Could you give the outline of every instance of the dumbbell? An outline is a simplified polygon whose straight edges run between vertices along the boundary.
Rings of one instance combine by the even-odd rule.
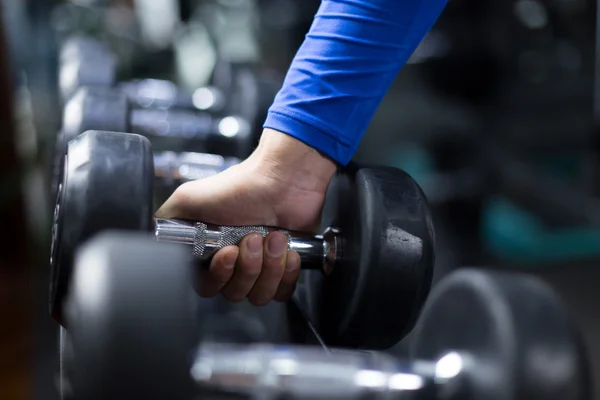
[[[231,75],[237,77],[235,81],[228,81],[225,76],[230,77],[231,70],[226,63],[219,67],[224,69],[217,75],[221,78],[214,83],[222,86],[206,86],[195,89],[192,94],[182,89],[169,80],[151,78],[117,82],[118,63],[114,54],[104,42],[89,36],[76,35],[67,39],[62,46],[60,60],[59,85],[62,99],[65,103],[82,87],[115,87],[121,90],[135,107],[174,108],[193,109],[215,113],[223,113],[230,102],[238,113],[247,119],[255,117],[257,107],[262,110],[257,119],[262,119],[281,84],[280,79],[264,73],[250,72]]]
[[[185,162],[179,160],[180,165],[191,165],[189,153],[214,153],[225,156],[227,166],[234,164],[249,154],[252,144],[248,129],[248,123],[241,118],[233,116],[216,118],[207,113],[177,110],[147,109],[131,109],[125,93],[115,88],[89,87],[81,89],[66,103],[63,115],[63,126],[56,139],[52,172],[51,195],[55,195],[62,170],[63,159],[68,142],[87,130],[94,129],[121,132],[132,131],[149,136],[156,150],[173,150],[187,153]],[[186,169],[205,173],[210,171],[204,166]]]
[[[208,177],[223,171],[234,165],[240,164],[241,160],[234,157],[224,157],[219,155],[206,153],[185,152],[179,153],[170,151],[154,152],[154,172],[156,187],[165,190],[168,194],[183,183]],[[59,140],[57,144],[52,174],[51,193],[55,198],[63,173],[63,161],[66,144],[64,144]],[[61,133],[58,138],[62,138]]]
[[[117,82],[117,62],[115,56],[105,44],[89,37],[75,36],[66,42],[61,53],[61,62],[59,76],[59,85],[63,101],[68,101],[80,87],[116,87],[125,93],[131,103],[139,107],[172,108],[195,109],[213,112],[222,112],[226,104],[224,94],[215,87],[208,86],[199,88],[190,93],[178,87],[171,81],[163,79],[148,78]]]
[[[241,160],[233,157],[223,157],[219,155],[212,154],[187,152],[180,153],[164,151],[166,152],[154,152],[154,167],[156,180],[162,183],[162,186],[178,186],[183,183],[208,177],[223,171],[234,165],[240,164]]]
[[[80,86],[109,87],[115,84],[117,76],[117,60],[114,54],[105,43],[92,37],[84,35],[73,35],[65,40],[61,47],[59,58],[59,89],[62,100],[67,101],[76,91]]]
[[[210,81],[210,85],[220,90],[230,111],[245,118],[251,124],[253,131],[260,132],[270,107],[283,82],[283,78],[276,72],[266,69],[262,66],[249,63],[237,63],[224,59],[219,59],[216,64]]]
[[[147,78],[145,79],[136,79],[118,83],[115,87],[124,93],[132,104],[139,108],[145,108],[150,107],[167,109],[171,108],[194,109],[214,113],[220,113],[224,112],[227,105],[225,96],[218,88],[210,86],[201,87],[194,90],[191,94],[179,88],[173,82],[162,79]]]
[[[195,299],[193,303],[194,320],[198,320],[198,315],[202,316],[202,322],[208,324],[202,331],[202,337],[212,341],[242,343],[252,343],[257,342],[265,337],[264,326],[256,317],[228,309],[226,305],[216,299],[203,299],[199,301]],[[72,383],[70,379],[76,371],[74,371],[78,364],[74,352],[71,332],[60,325],[58,334],[59,364],[56,385],[62,400],[72,399]],[[148,242],[131,240],[133,236],[129,234],[124,237],[129,246],[122,255],[111,254],[125,260],[124,266],[131,261],[131,257],[138,258],[141,251],[152,260],[157,249],[162,260],[166,259],[178,266],[182,264],[177,255],[180,248],[174,253],[168,249],[163,253],[161,243],[148,252],[145,246]],[[168,295],[173,288],[169,286],[169,280],[167,280],[160,293]],[[189,252],[184,250],[184,257],[189,259]],[[186,286],[185,290],[189,288],[189,281]],[[194,323],[194,330],[198,325]]]
[[[547,285],[533,276],[469,269],[458,270],[449,275],[434,289],[417,325],[410,359],[402,361],[383,353],[312,347],[225,343],[204,339],[202,328],[208,319],[196,329],[190,281],[194,281],[189,253],[182,247],[156,242],[145,234],[105,232],[85,244],[77,255],[72,287],[66,307],[72,362],[67,379],[74,399],[151,398],[189,399],[196,398],[333,399],[522,400],[590,400],[590,370],[581,337],[561,301]]]
[[[421,189],[411,177],[401,170],[385,167],[351,167],[339,176],[331,186],[336,193],[329,193],[323,214],[324,230],[322,235],[283,231],[288,237],[290,249],[300,253],[303,269],[320,271],[327,277],[312,288],[313,304],[320,304],[321,292],[328,291],[327,297],[338,296],[344,298],[323,306],[317,322],[327,341],[341,346],[383,348],[390,347],[411,330],[428,292],[432,276],[434,235],[429,207]],[[219,226],[192,221],[153,219],[153,157],[149,141],[141,135],[94,131],[89,131],[69,142],[64,163],[64,170],[54,214],[51,260],[52,277],[50,300],[51,313],[59,322],[63,322],[62,307],[69,285],[74,255],[79,245],[96,234],[108,229],[152,232],[157,241],[179,243],[187,246],[200,266],[205,265],[217,249],[237,243],[248,233],[257,232],[264,235],[276,228],[256,226]]]
[[[90,36],[80,35],[75,35],[66,39],[61,48],[59,74],[59,85],[62,101],[67,102],[80,87],[115,87],[123,91],[133,105],[140,107],[173,108],[195,109],[212,112],[223,112],[226,105],[225,94],[215,87],[209,86],[198,88],[192,94],[180,88],[170,80],[149,78],[117,82],[118,61],[115,55],[106,43]]]
[[[155,183],[155,201],[160,202],[166,201],[176,188],[183,183],[206,178],[212,176],[240,163],[242,160],[232,157],[223,157],[219,155],[202,153],[196,153],[186,152],[182,153],[168,152],[154,152],[154,159]]]
[[[149,138],[157,150],[212,152],[226,156],[244,157],[248,155],[255,141],[250,135],[248,123],[242,118],[235,116],[216,117],[210,113],[185,110],[169,110],[153,108],[132,108],[125,92],[112,88],[86,87],[79,89],[73,97],[66,103],[63,114],[62,137],[63,148],[65,143],[88,130],[106,130],[118,132],[131,132],[141,134]]]

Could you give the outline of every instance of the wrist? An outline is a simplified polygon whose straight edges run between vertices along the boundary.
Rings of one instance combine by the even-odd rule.
[[[316,191],[324,193],[337,168],[334,161],[296,138],[281,132],[266,128],[263,132],[258,146],[248,160],[267,175],[286,184],[301,185],[304,190]]]

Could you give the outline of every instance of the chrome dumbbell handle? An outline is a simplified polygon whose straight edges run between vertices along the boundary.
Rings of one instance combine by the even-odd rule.
[[[174,137],[188,139],[205,139],[209,137],[239,138],[246,139],[251,132],[250,124],[243,118],[236,116],[214,117],[208,112],[172,109],[148,108],[130,110],[130,127],[132,131],[150,137]]]
[[[186,152],[182,153],[170,152],[157,152],[154,155],[155,177],[169,181],[173,180],[184,182],[201,179],[214,175],[227,169],[232,166],[241,163],[240,159],[232,157],[223,157],[219,155],[200,153],[194,153]]]
[[[326,275],[331,272],[335,264],[336,259],[339,259],[341,250],[340,237],[337,231],[333,229],[328,229],[321,235],[313,235],[297,232],[261,226],[221,226],[192,221],[178,220],[155,219],[155,240],[166,242],[181,243],[191,246],[194,257],[202,261],[208,260],[220,249],[230,245],[237,245],[248,233],[259,233],[264,237],[274,231],[282,231],[288,238],[288,249],[298,252],[301,258],[302,269],[315,269],[322,270]]]
[[[199,348],[190,373],[194,382],[200,387],[245,395],[251,398],[274,399],[278,398],[344,400],[369,398],[374,399],[456,399],[464,390],[465,357],[457,353],[449,353],[435,362],[421,362],[401,364],[390,356],[380,353],[368,352],[335,351],[326,353],[320,349],[305,347],[282,347],[264,344],[248,345],[235,345],[204,343]]]
[[[130,101],[140,107],[170,108],[174,107],[194,109],[211,112],[222,111],[225,105],[225,99],[223,93],[215,87],[208,86],[199,88],[192,93],[179,89],[173,82],[167,80],[155,79],[143,79],[119,83],[117,87],[127,94]]]

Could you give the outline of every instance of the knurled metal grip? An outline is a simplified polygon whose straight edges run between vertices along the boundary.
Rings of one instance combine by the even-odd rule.
[[[245,236],[251,233],[258,233],[265,238],[269,233],[277,231],[284,233],[288,240],[288,250],[297,252],[301,260],[301,268],[322,270],[326,274],[330,273],[341,252],[340,239],[336,230],[329,228],[321,235],[316,235],[277,228],[261,226],[222,226],[193,221],[170,219],[155,219],[154,234],[157,241],[185,244],[192,247],[192,254],[195,259],[201,261],[208,261],[218,250],[231,245],[238,245]]]
[[[265,237],[270,233],[275,231],[279,231],[285,234],[288,239],[288,250],[292,239],[290,231],[286,230],[261,226],[225,226],[209,225],[198,221],[195,225],[195,231],[193,247],[193,256],[200,259],[205,259],[210,257],[218,250],[231,245],[238,245],[245,236],[251,233],[258,233]]]

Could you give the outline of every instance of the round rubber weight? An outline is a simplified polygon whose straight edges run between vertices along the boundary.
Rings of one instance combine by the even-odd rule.
[[[65,140],[65,136],[62,131],[59,131],[57,135],[53,154],[51,178],[51,197],[53,201],[55,200],[57,195],[59,186],[62,181],[64,163],[63,163],[65,154],[67,149],[67,143]]]
[[[66,39],[61,46],[59,60],[62,62],[73,60],[81,60],[92,56],[110,54],[110,50],[104,42],[90,36],[84,35],[73,35]]]
[[[153,202],[153,160],[151,148],[147,139],[139,135],[108,132],[88,131],[68,143],[68,148],[63,161],[63,174],[59,186],[55,208],[52,236],[50,298],[50,312],[58,322],[62,321],[61,310],[62,304],[68,289],[74,254],[81,244],[99,232],[110,229],[137,231],[148,231],[152,228]]]
[[[308,274],[307,295],[310,316],[326,343],[331,346],[370,349],[386,349],[392,347],[412,329],[430,290],[434,260],[434,231],[427,199],[418,185],[405,171],[388,167],[353,167],[336,177],[330,186],[323,214],[323,225],[339,228],[343,239],[341,259],[336,265],[331,275],[324,278],[315,274]]]
[[[530,276],[468,269],[456,271],[438,284],[433,291],[414,332],[414,342],[411,350],[413,359],[435,360],[451,351],[463,353],[473,360],[466,365],[467,387],[467,398],[494,400],[544,400],[589,399],[588,370],[581,339],[561,301],[543,281]]]
[[[66,101],[72,97],[80,87],[88,86],[91,87],[110,87],[114,85],[116,80],[117,64],[116,58],[111,54],[101,55],[90,54],[79,60],[71,60],[61,63],[59,73],[59,87],[62,100]]]
[[[101,87],[83,87],[78,89],[71,99],[66,103],[63,114],[63,126],[62,130],[67,142],[75,138],[79,135],[89,130],[94,130],[118,132],[129,132],[129,110],[127,97],[123,92],[115,88]]]
[[[190,370],[197,333],[195,326],[195,296],[192,285],[193,280],[190,253],[180,246],[155,242],[150,234],[116,233],[105,232],[84,245],[77,256],[71,292],[65,308],[73,354],[72,385],[74,398],[94,400],[119,399],[175,399],[188,400],[193,398]]]

